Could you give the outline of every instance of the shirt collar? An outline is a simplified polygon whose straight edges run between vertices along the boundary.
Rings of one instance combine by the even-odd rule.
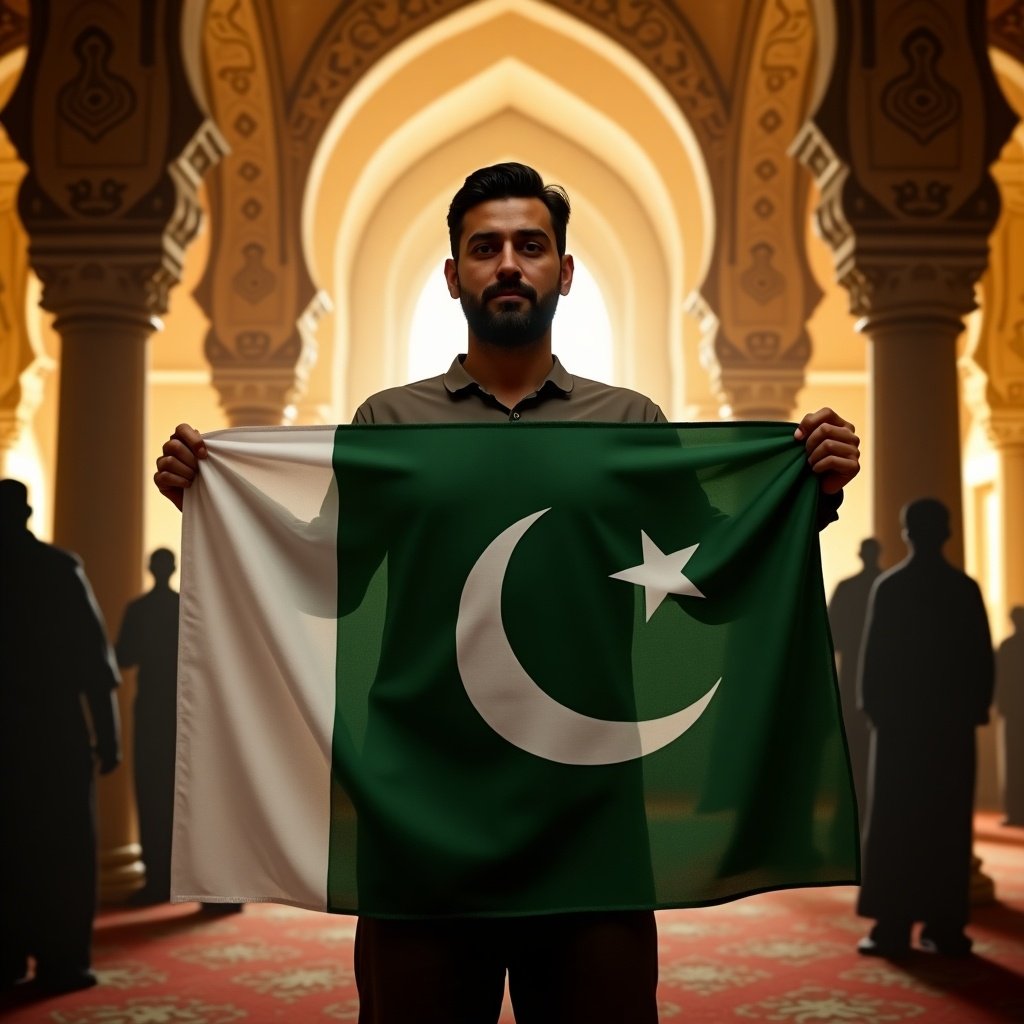
[[[466,371],[463,364],[466,354],[457,355],[448,370],[443,376],[443,383],[448,392],[453,396],[472,388],[484,391],[477,381]],[[567,396],[574,388],[574,379],[560,362],[557,356],[553,356],[553,361],[551,369],[537,390],[538,394],[549,388],[553,388]]]

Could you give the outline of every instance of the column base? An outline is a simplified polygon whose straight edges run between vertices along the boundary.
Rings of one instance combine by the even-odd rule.
[[[141,846],[137,843],[131,843],[121,846],[99,851],[99,898],[101,905],[122,904],[143,887],[145,880],[145,867],[141,857]]]

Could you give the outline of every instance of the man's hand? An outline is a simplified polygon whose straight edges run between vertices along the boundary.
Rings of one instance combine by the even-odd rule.
[[[157,471],[154,476],[154,481],[159,491],[180,510],[182,509],[184,490],[191,486],[199,471],[199,460],[207,458],[208,453],[201,434],[193,427],[187,424],[179,424],[170,438],[163,446],[163,454],[156,461]]]
[[[831,409],[826,407],[804,416],[797,428],[794,435],[797,440],[804,441],[810,467],[819,477],[820,489],[827,494],[836,494],[859,473],[859,439],[855,433],[853,424],[846,421]]]

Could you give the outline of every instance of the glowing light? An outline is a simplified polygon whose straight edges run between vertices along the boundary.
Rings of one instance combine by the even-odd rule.
[[[574,278],[571,293],[560,300],[553,327],[553,351],[573,374],[615,384],[612,331],[606,306],[596,282],[584,264],[576,257]],[[460,304],[450,298],[444,285],[442,263],[430,275],[417,301],[411,325],[408,352],[408,379],[414,381],[434,376],[446,370],[455,354],[466,351],[466,327]]]

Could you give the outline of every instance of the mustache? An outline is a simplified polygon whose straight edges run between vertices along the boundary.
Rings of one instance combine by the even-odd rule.
[[[516,295],[524,297],[533,302],[537,301],[537,291],[529,285],[524,283],[508,284],[497,283],[486,287],[481,294],[481,302],[486,303],[492,299],[505,295]]]

